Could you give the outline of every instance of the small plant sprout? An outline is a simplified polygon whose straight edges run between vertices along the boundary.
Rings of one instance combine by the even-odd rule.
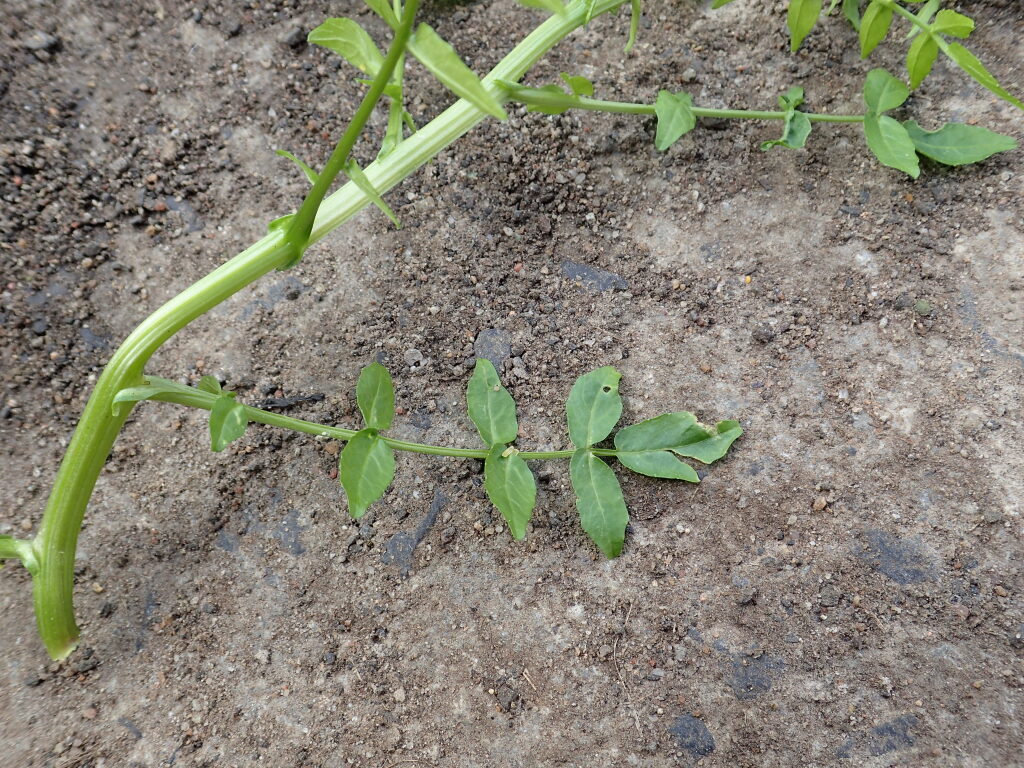
[[[147,362],[162,345],[190,323],[273,270],[285,270],[299,262],[308,248],[368,205],[375,205],[398,227],[399,222],[383,195],[484,119],[506,119],[511,105],[554,115],[573,108],[655,117],[654,149],[664,152],[705,118],[775,121],[782,125],[780,138],[764,140],[762,148],[803,148],[812,129],[820,123],[860,124],[870,151],[882,163],[915,177],[921,172],[919,155],[949,166],[974,163],[1016,146],[1016,141],[976,125],[953,123],[928,131],[914,120],[891,117],[929,73],[940,52],[984,87],[1018,108],[1024,108],[959,41],[970,36],[974,21],[934,0],[923,3],[844,0],[791,0],[786,18],[794,51],[811,36],[822,13],[840,12],[854,26],[862,55],[868,56],[900,20],[907,28],[909,85],[880,68],[869,72],[863,88],[864,111],[859,114],[822,114],[804,110],[804,90],[794,85],[778,98],[778,108],[764,111],[701,107],[690,94],[660,90],[646,103],[599,100],[594,82],[568,71],[557,84],[530,87],[520,82],[532,66],[559,42],[601,16],[628,6],[630,19],[622,48],[629,52],[639,30],[640,0],[520,0],[544,20],[481,78],[430,25],[414,23],[419,0],[365,0],[391,31],[386,51],[352,18],[330,18],[311,32],[308,41],[334,51],[357,70],[365,95],[322,170],[317,170],[284,148],[277,153],[295,163],[312,185],[296,211],[269,223],[266,235],[157,309],[119,346],[99,378],[64,455],[36,535],[29,540],[0,535],[0,558],[18,559],[31,574],[37,627],[50,656],[62,660],[75,648],[79,634],[73,607],[75,556],[80,528],[93,488],[117,437],[136,402],[155,400],[208,410],[211,448],[220,452],[254,423],[346,441],[339,460],[339,476],[352,516],[358,518],[385,493],[395,476],[395,450],[484,460],[485,490],[517,540],[524,536],[538,496],[530,461],[567,459],[582,527],[608,558],[621,553],[629,514],[610,460],[646,476],[697,482],[697,473],[679,457],[710,463],[722,457],[742,430],[734,420],[706,428],[689,412],[670,413],[621,429],[604,448],[622,413],[618,371],[607,366],[580,377],[567,397],[566,414],[571,450],[527,451],[516,446],[519,430],[515,405],[491,364],[480,359],[467,388],[467,410],[483,442],[477,449],[415,444],[386,436],[395,414],[392,379],[382,365],[373,363],[360,374],[356,395],[364,426],[358,430],[306,422],[246,405],[209,376],[191,387],[146,373]],[[411,61],[427,70],[456,97],[454,103],[425,125],[417,126],[406,108],[405,72]],[[351,155],[375,110],[383,101],[387,113],[376,160],[361,168]],[[349,181],[331,192],[340,175]],[[715,0],[714,8],[733,0]]]

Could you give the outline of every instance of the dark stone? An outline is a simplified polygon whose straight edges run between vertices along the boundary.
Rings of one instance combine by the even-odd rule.
[[[483,358],[489,360],[494,366],[497,371],[501,371],[503,362],[511,357],[511,337],[508,332],[495,329],[485,329],[478,334],[474,343],[474,352],[477,358]]]
[[[43,678],[42,678],[37,675],[32,675],[24,680],[23,682],[26,687],[37,687],[44,682]]]
[[[33,333],[39,336],[45,335],[49,328],[47,321],[43,319],[37,319],[32,323],[31,328]]]
[[[1024,624],[1020,624],[1015,631],[1010,633],[1009,639],[1009,643],[1012,648],[1016,650],[1024,650]]]
[[[914,715],[903,715],[878,726],[850,737],[837,751],[837,758],[847,759],[855,755],[876,757],[915,745],[915,739],[911,731],[916,728],[918,721]]]
[[[591,292],[596,293],[611,290],[627,290],[628,282],[617,274],[598,268],[568,260],[562,262],[561,267],[563,274],[570,280],[581,284]]]
[[[755,341],[766,344],[772,341],[776,337],[774,332],[767,324],[762,324],[753,331],[752,336]]]
[[[305,32],[300,27],[293,27],[281,41],[290,48],[297,50],[305,46],[307,41]]]
[[[735,696],[741,700],[753,699],[771,690],[775,678],[779,676],[784,669],[784,663],[779,659],[767,656],[753,657],[741,655],[734,657],[732,663],[732,676],[730,680],[730,685]]]
[[[913,540],[900,538],[886,531],[875,529],[863,532],[861,545],[854,550],[855,557],[865,562],[868,566],[901,585],[913,584],[934,579],[934,567],[931,559],[925,551],[922,544]]]
[[[668,730],[680,748],[695,757],[702,757],[708,755],[715,750],[716,744],[712,735],[702,720],[687,714],[677,718]]]

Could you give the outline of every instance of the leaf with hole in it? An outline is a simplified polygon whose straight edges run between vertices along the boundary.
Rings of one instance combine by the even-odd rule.
[[[612,469],[587,449],[580,449],[574,452],[570,462],[570,477],[577,500],[577,507],[583,529],[608,558],[618,557],[622,550],[628,518],[628,513],[619,483]]]
[[[484,485],[486,493],[507,523],[514,538],[518,540],[523,539],[536,502],[536,483],[533,475],[526,463],[516,452],[504,455],[506,448],[502,445],[494,445],[485,460],[485,476]]]
[[[909,76],[911,89],[916,89],[930,73],[938,54],[939,49],[938,44],[931,36],[923,35],[915,39],[908,50],[906,63]]]
[[[979,162],[997,153],[1014,149],[1019,145],[1012,137],[1000,134],[980,126],[957,123],[949,123],[935,131],[925,131],[913,120],[908,120],[902,124],[918,152],[942,164],[954,166]]]
[[[383,496],[395,476],[395,463],[394,452],[374,430],[368,428],[359,432],[348,441],[339,458],[339,480],[347,496],[350,515],[355,519],[361,518],[369,506]]]
[[[564,72],[560,73],[562,79],[570,88],[574,96],[580,96],[589,97],[593,96],[594,90],[594,85],[590,80],[582,76],[571,76]]]
[[[782,135],[780,139],[763,142],[761,146],[762,151],[766,151],[776,146],[794,149],[803,147],[811,131],[811,124],[808,116],[796,109],[804,102],[804,93],[803,88],[794,85],[779,97],[779,106],[786,111],[784,119]]]
[[[676,412],[662,415],[619,430],[614,437],[616,452],[637,452],[667,450],[709,464],[723,457],[733,442],[744,433],[738,422],[731,420],[721,421],[714,427],[704,426],[689,412]]]
[[[214,403],[209,415],[209,430],[211,441],[211,449],[215,452],[220,452],[230,443],[244,435],[248,422],[244,406],[236,401],[234,393],[224,393]]]
[[[387,430],[393,422],[395,399],[393,381],[386,367],[375,361],[361,370],[357,383],[357,404],[367,427],[377,430]]]
[[[461,59],[450,44],[444,41],[428,24],[419,24],[407,47],[413,54],[441,83],[458,96],[465,99],[482,111],[503,120],[508,118],[499,101],[489,92],[480,79]]]
[[[515,404],[511,395],[502,385],[493,364],[485,358],[477,358],[474,372],[467,385],[467,409],[470,417],[487,446],[503,445],[514,441],[518,434],[518,427]]]
[[[914,144],[905,128],[894,119],[886,115],[869,114],[865,116],[863,127],[868,147],[881,164],[903,171],[915,179],[920,175],[919,162]]]
[[[869,72],[866,77],[863,92],[863,97],[869,112],[878,115],[901,106],[908,98],[910,92],[906,84],[893,76],[883,68],[876,68]]]
[[[606,438],[620,418],[622,411],[622,402],[617,388],[622,375],[613,367],[606,366],[579,377],[572,388],[566,404],[567,419],[570,438],[576,448],[586,448]]]
[[[311,167],[292,153],[286,150],[279,149],[274,152],[279,156],[285,157],[294,163],[303,173],[311,184],[316,182],[318,175]]]
[[[393,29],[397,29],[399,25],[399,21],[390,1],[391,0],[365,0],[366,4]]]
[[[946,50],[951,58],[978,83],[998,96],[1024,111],[1024,103],[1000,85],[997,80],[971,52],[958,43],[947,43]]]
[[[517,2],[525,7],[535,9],[549,11],[547,12],[561,16],[566,15],[566,9],[561,0],[517,0]]]
[[[356,22],[349,18],[329,18],[309,33],[307,42],[324,47],[339,55],[352,65],[368,76],[374,77],[383,65],[385,59],[368,33]]]
[[[622,465],[633,471],[651,477],[670,479],[677,479],[695,483],[699,482],[699,477],[694,469],[680,460],[672,452],[665,450],[656,451],[617,452],[616,457]]]
[[[948,9],[939,11],[932,26],[932,33],[947,35],[964,39],[968,38],[975,28],[975,23],[970,17]]]
[[[862,58],[867,58],[874,49],[887,35],[891,25],[894,12],[892,8],[877,2],[872,2],[867,9],[861,19],[859,30],[859,35]]]
[[[374,205],[386,215],[396,228],[401,229],[400,221],[392,210],[354,159],[349,158],[344,165],[344,172],[369,199]]]
[[[696,117],[693,112],[693,103],[692,96],[687,93],[674,94],[662,89],[658,94],[655,105],[655,112],[657,119],[655,142],[656,149],[660,151],[666,150],[682,136],[692,130],[696,124]]]
[[[804,40],[814,27],[821,13],[823,4],[821,0],[790,0],[787,12],[787,26],[790,33],[791,51],[796,52]]]

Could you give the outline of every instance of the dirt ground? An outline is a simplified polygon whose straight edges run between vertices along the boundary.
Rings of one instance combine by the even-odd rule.
[[[632,518],[623,557],[606,562],[579,528],[565,462],[538,463],[539,505],[525,544],[513,541],[484,497],[480,462],[400,455],[397,483],[359,525],[348,520],[335,474],[338,444],[256,427],[221,455],[208,452],[203,415],[168,405],[144,403],[126,428],[99,483],[80,543],[77,597],[83,644],[65,664],[50,664],[34,632],[28,573],[13,566],[0,571],[0,764],[5,768],[92,766],[472,767],[715,766],[1024,766],[1024,460],[1024,150],[956,171],[927,164],[917,182],[875,164],[853,127],[817,127],[805,151],[758,150],[777,125],[704,124],[664,155],[653,150],[651,120],[590,114],[517,115],[481,126],[388,196],[404,229],[370,210],[311,250],[298,268],[273,274],[182,333],[154,359],[149,371],[186,382],[214,373],[250,403],[293,397],[288,414],[353,427],[357,370],[377,358],[394,372],[400,409],[395,437],[475,447],[462,393],[476,354],[497,360],[520,408],[523,449],[565,448],[564,401],[574,377],[607,363],[623,371],[624,424],[673,410],[692,409],[706,421],[737,417],[747,433],[697,486],[622,476]],[[275,148],[321,163],[361,94],[348,67],[300,41],[325,16],[357,13],[378,35],[384,30],[353,2],[6,2],[0,46],[0,209],[3,499],[0,534],[34,531],[59,460],[96,375],[118,342],[151,310],[250,242],[299,201],[305,183]],[[736,2],[717,12],[684,0],[651,1],[634,54],[622,56],[626,18],[604,17],[560,46],[528,79],[540,85],[563,71],[590,76],[604,98],[651,99],[659,87],[690,90],[701,105],[767,108],[788,85],[804,85],[811,110],[859,112],[859,86],[871,65],[902,72],[896,41],[861,63],[849,28],[829,19],[794,57],[787,52],[782,3]],[[541,17],[507,1],[427,6],[422,14],[482,73]],[[1024,116],[942,63],[906,109],[924,123],[967,119],[1024,138]],[[1024,10],[1014,1],[961,3],[980,23],[970,45],[1006,84],[1024,93]],[[420,125],[451,100],[420,68],[410,68]]]

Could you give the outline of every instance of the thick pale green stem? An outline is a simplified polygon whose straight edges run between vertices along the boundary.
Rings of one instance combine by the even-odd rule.
[[[66,452],[48,501],[40,529],[31,546],[38,568],[32,582],[38,630],[49,653],[55,659],[63,659],[74,649],[78,635],[72,604],[75,550],[85,510],[97,479],[127,414],[112,415],[113,398],[119,390],[141,384],[143,365],[164,342],[196,318],[272,270],[295,261],[295,246],[277,229],[162,306],[133,332],[115,353],[97,383]],[[382,193],[394,186],[488,116],[462,99],[383,158],[364,169],[371,184]],[[515,47],[494,69],[484,82],[497,95],[501,94],[496,79],[518,80],[541,56],[585,21],[585,3],[576,0],[564,16],[553,16]],[[306,244],[320,239],[370,203],[368,197],[350,182],[321,203]],[[592,14],[597,15],[618,7],[623,0],[597,0]]]

